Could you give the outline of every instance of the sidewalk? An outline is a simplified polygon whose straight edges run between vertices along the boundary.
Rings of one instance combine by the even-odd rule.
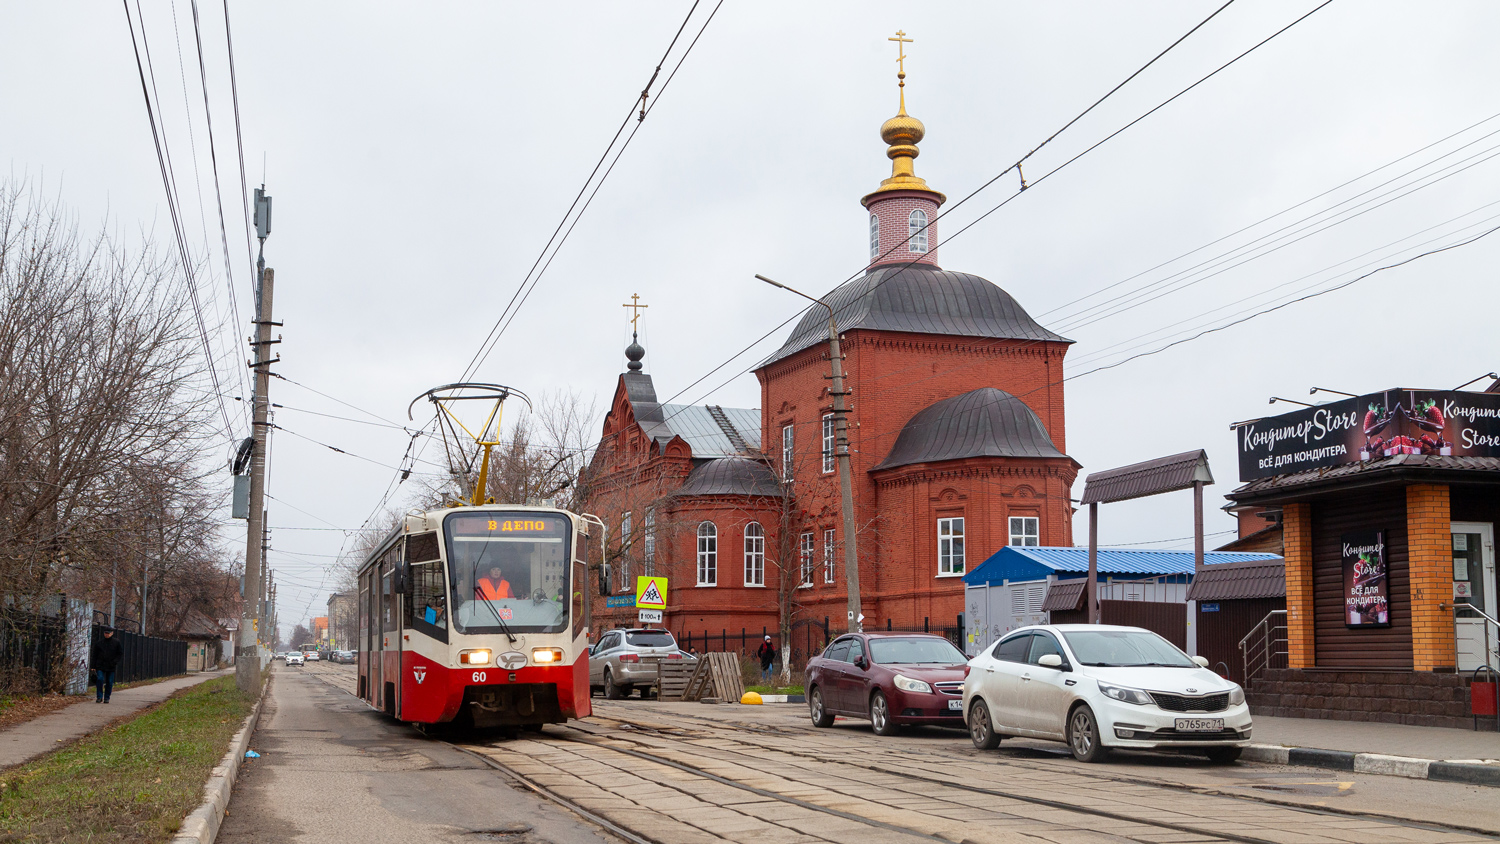
[[[233,669],[226,671],[207,671],[181,678],[124,689],[115,689],[108,705],[96,704],[91,692],[84,700],[53,713],[22,723],[0,732],[0,769],[23,763],[98,730],[116,720],[136,713],[167,698],[176,691],[212,679],[233,674]]]
[[[1500,733],[1367,722],[1288,718],[1258,715],[1254,717],[1254,742],[1242,757],[1249,761],[1311,766],[1410,777],[1500,786]]]

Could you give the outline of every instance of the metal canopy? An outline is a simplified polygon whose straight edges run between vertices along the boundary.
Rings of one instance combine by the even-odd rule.
[[[1091,474],[1086,479],[1081,504],[1109,503],[1193,488],[1195,483],[1213,484],[1213,480],[1205,451],[1200,449]]]

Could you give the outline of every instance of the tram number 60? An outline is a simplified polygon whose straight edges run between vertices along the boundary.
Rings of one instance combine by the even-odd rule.
[[[472,681],[478,683],[486,682],[487,677],[486,671],[475,671],[472,675]]]

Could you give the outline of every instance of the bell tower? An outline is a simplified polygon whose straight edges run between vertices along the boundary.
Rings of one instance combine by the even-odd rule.
[[[889,40],[898,43],[898,114],[884,122],[880,130],[880,138],[889,146],[886,153],[892,162],[891,176],[883,180],[875,191],[863,197],[862,203],[869,211],[869,263],[874,266],[915,262],[937,267],[937,210],[947,200],[943,194],[928,187],[924,179],[915,175],[914,160],[920,155],[918,145],[925,135],[925,128],[921,121],[906,113],[904,97],[904,44],[913,42],[902,30]]]

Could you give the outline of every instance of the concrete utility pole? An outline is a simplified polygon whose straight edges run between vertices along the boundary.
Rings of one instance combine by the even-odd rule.
[[[843,383],[842,356],[834,312],[830,304],[758,274],[757,279],[805,298],[827,309],[832,381],[833,416],[835,421],[835,451],[841,495],[841,508],[844,538],[844,562],[847,596],[847,631],[858,633],[862,616],[857,555],[855,523],[852,500],[852,472],[848,444],[846,394]]]
[[[261,620],[264,614],[262,578],[266,457],[268,430],[270,365],[278,360],[269,357],[269,347],[278,342],[271,335],[273,308],[274,271],[264,268],[263,246],[271,228],[271,199],[261,187],[255,191],[255,219],[260,248],[257,264],[258,280],[256,300],[255,337],[251,344],[255,356],[250,365],[254,372],[253,416],[249,503],[243,596],[245,609],[241,624],[236,659],[237,687],[248,693],[258,692],[262,663],[259,645]]]

